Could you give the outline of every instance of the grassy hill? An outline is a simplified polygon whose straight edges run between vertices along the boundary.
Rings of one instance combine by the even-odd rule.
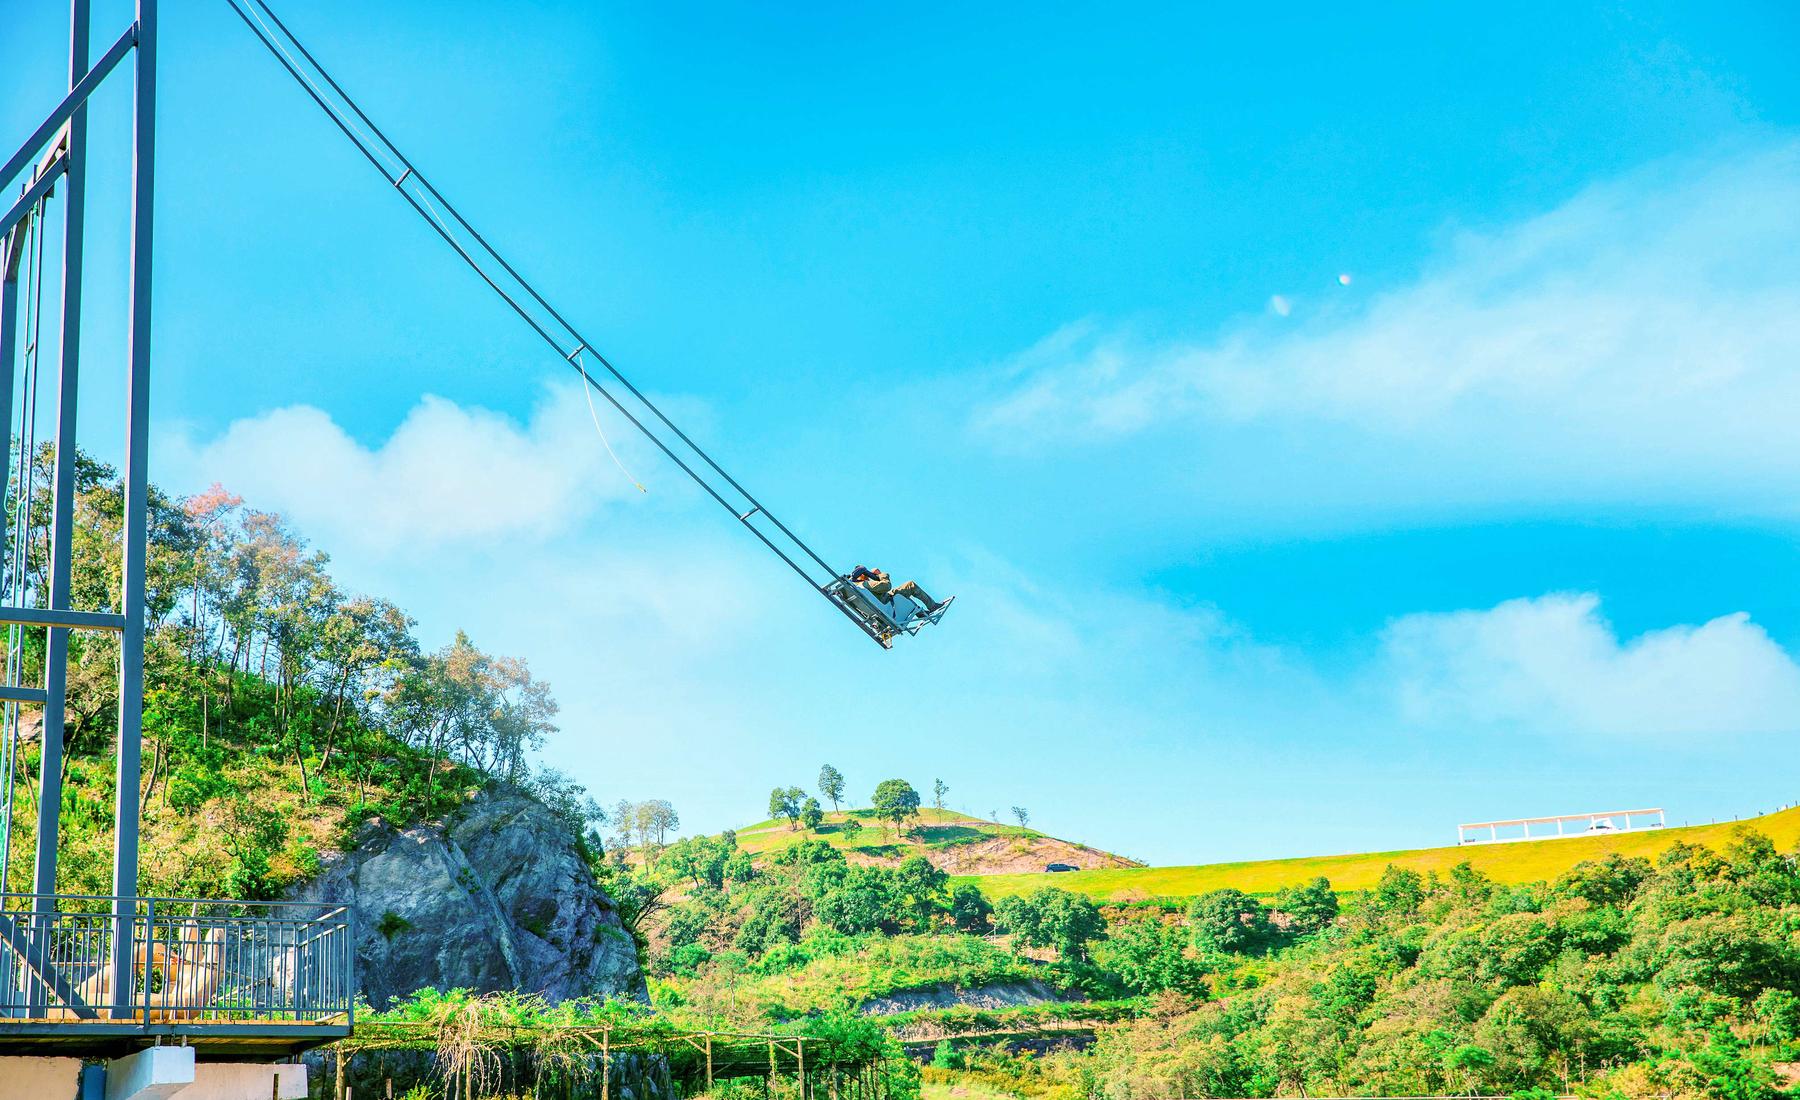
[[[1340,891],[1359,891],[1374,885],[1387,865],[1440,874],[1465,861],[1498,881],[1513,884],[1552,879],[1579,861],[1602,858],[1609,853],[1653,857],[1678,841],[1720,849],[1740,825],[1760,831],[1784,851],[1800,845],[1800,811],[1799,807],[1737,822],[1560,839],[1187,866],[1106,868],[1054,874],[1034,873],[988,875],[977,880],[982,890],[992,898],[1027,893],[1047,884],[1102,900],[1192,896],[1229,886],[1253,894],[1269,894],[1323,875]]]
[[[817,829],[792,828],[785,820],[768,820],[737,830],[738,845],[755,857],[766,857],[804,840],[819,840],[841,850],[852,863],[894,864],[912,855],[922,855],[953,875],[979,876],[1041,870],[1050,863],[1097,869],[1139,868],[1135,861],[1018,826],[1006,825],[950,811],[924,807],[916,823],[900,834],[867,809],[829,813]]]

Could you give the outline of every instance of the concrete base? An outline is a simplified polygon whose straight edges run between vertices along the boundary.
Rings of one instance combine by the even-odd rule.
[[[79,1059],[46,1057],[0,1057],[0,1100],[76,1100],[81,1063]]]
[[[193,1047],[164,1046],[151,1048],[88,1070],[104,1084],[85,1093],[79,1091],[83,1065],[80,1059],[45,1057],[0,1057],[0,1100],[306,1100],[308,1079],[306,1066],[298,1064],[195,1063]]]
[[[195,1053],[192,1047],[160,1046],[145,1049],[131,1055],[110,1061],[106,1067],[105,1100],[170,1100],[195,1082]]]
[[[197,1065],[194,1082],[174,1095],[174,1100],[306,1100],[308,1080],[306,1067],[298,1064],[271,1065],[211,1063]]]

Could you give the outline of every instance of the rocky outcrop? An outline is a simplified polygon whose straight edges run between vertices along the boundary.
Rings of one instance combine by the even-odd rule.
[[[1039,980],[1016,980],[965,987],[939,983],[915,989],[898,991],[862,1002],[858,1010],[867,1015],[887,1015],[924,1009],[939,1009],[957,1007],[991,1010],[1054,1002],[1082,1001],[1087,998],[1078,993],[1063,993]]]
[[[514,990],[556,1001],[587,997],[624,996],[647,999],[635,946],[608,897],[600,891],[566,826],[542,804],[520,795],[482,795],[449,822],[398,831],[378,824],[367,827],[352,850],[327,857],[322,873],[295,894],[296,899],[354,906],[357,916],[358,977],[366,999],[378,1009],[420,988],[466,988],[479,992]]]

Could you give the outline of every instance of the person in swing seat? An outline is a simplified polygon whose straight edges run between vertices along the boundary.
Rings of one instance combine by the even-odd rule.
[[[919,603],[927,614],[935,613],[944,605],[934,600],[913,580],[897,586],[893,585],[888,574],[878,568],[869,568],[858,564],[850,573],[848,579],[880,599],[889,600],[894,595],[905,596]]]

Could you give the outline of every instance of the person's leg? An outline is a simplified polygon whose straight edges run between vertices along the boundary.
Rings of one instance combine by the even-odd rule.
[[[936,611],[939,605],[913,581],[908,581],[893,590],[897,594],[907,596],[915,599],[923,604],[927,612]]]

